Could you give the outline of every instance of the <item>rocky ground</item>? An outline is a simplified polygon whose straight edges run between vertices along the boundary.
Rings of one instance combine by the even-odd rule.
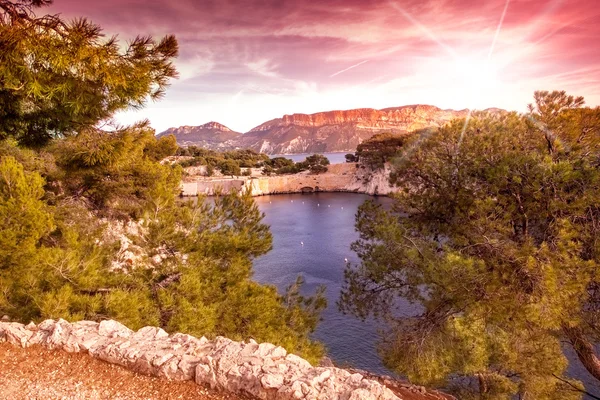
[[[146,327],[134,332],[116,321],[80,321],[73,324],[63,320],[46,320],[38,325],[0,322],[0,399],[201,399],[245,399],[245,394],[267,399],[331,399],[342,398],[350,400],[452,400],[449,395],[408,384],[386,377],[376,376],[364,371],[339,369],[331,366],[313,367],[305,360],[270,343],[237,342],[221,337],[211,340],[177,333],[172,335],[157,327]],[[227,392],[218,392],[204,388],[206,384]]]
[[[402,400],[458,400],[454,396],[435,390],[412,384],[386,376],[375,375],[363,370],[351,369],[347,370],[353,373],[360,373],[364,376],[385,385],[397,396]]]
[[[220,393],[197,385],[193,381],[181,382],[137,374],[126,369],[91,357],[84,353],[68,353],[59,350],[53,351],[37,346],[24,349],[4,342],[0,347],[0,400],[67,399],[77,400],[82,399],[146,400],[153,399],[237,400],[245,399],[237,395]]]
[[[83,353],[68,353],[58,350],[52,351],[37,345],[26,349],[5,343],[0,345],[0,400],[63,399],[81,400],[85,399],[146,400],[150,399],[241,400],[248,399],[237,395],[223,393],[200,387],[191,381],[183,382],[169,380],[137,374],[122,367],[101,361]],[[412,387],[400,385],[390,385],[403,400],[445,400],[450,398],[439,393],[428,391],[419,392]]]

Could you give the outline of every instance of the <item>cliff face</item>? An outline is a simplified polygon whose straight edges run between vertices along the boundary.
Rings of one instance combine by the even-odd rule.
[[[412,105],[378,110],[366,108],[341,111],[333,111],[310,114],[298,114],[286,115],[281,118],[272,120],[252,129],[249,133],[269,131],[274,128],[280,128],[293,125],[301,127],[321,127],[327,125],[335,125],[352,124],[358,128],[367,129],[400,129],[406,131],[410,131],[428,126],[442,124],[454,118],[466,116],[466,111],[442,110],[434,106],[426,105]]]
[[[263,123],[243,135],[234,133],[238,136],[227,136],[226,142],[210,141],[198,133],[199,141],[193,143],[194,134],[188,134],[184,132],[206,132],[205,126],[173,128],[160,134],[175,134],[180,144],[185,145],[194,144],[216,149],[237,148],[249,148],[269,154],[283,154],[342,151],[355,151],[357,145],[379,132],[389,132],[404,134],[424,128],[442,126],[453,119],[465,117],[468,111],[443,110],[430,105],[413,105],[401,107],[389,108],[380,110],[370,109],[360,109],[323,112],[312,114],[292,114]],[[212,139],[218,138],[211,135]]]
[[[354,163],[346,163],[330,165],[327,173],[319,174],[311,174],[306,172],[290,175],[283,175],[252,177],[222,178],[201,178],[197,180],[187,181],[182,184],[183,195],[187,196],[206,195],[213,195],[220,190],[224,192],[250,190],[252,196],[288,193],[333,192],[345,192],[362,193],[374,195],[388,195],[398,189],[389,184],[389,169],[371,171]]]

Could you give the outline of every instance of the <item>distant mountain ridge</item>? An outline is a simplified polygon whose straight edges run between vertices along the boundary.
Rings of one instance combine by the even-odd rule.
[[[194,145],[217,150],[221,149],[226,150],[236,148],[236,143],[241,139],[242,134],[234,131],[219,123],[211,121],[203,125],[197,126],[183,126],[176,128],[171,128],[159,134],[159,137],[172,134],[176,137],[179,145],[184,146]]]
[[[243,134],[232,130],[221,124],[212,122],[199,126],[184,126],[177,128],[171,128],[159,134],[159,136],[173,134],[181,146],[193,145],[218,150],[229,150],[239,148],[248,148],[269,154],[286,154],[320,152],[354,151],[359,144],[377,133],[386,132],[405,134],[428,127],[439,127],[456,118],[465,118],[469,110],[445,110],[429,105],[409,105],[378,110],[369,108],[335,111],[320,112],[312,114],[292,114],[268,121]]]

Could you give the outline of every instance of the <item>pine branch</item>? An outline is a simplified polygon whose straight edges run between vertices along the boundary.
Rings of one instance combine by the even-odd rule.
[[[600,400],[600,397],[598,397],[590,393],[585,390],[578,387],[572,383],[565,379],[558,376],[554,374],[551,375],[560,381],[567,384],[573,388],[574,390],[582,393],[596,400]]]

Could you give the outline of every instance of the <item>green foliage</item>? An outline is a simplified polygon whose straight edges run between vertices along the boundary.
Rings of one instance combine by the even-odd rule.
[[[226,159],[220,162],[219,161],[218,167],[222,174],[224,175],[228,175],[237,176],[241,175],[241,171],[239,163],[233,160],[229,159]]]
[[[105,132],[97,128],[98,122],[110,118],[116,110],[143,105],[146,98],[157,98],[174,72],[170,59],[176,55],[176,40],[170,36],[157,43],[148,38],[136,38],[121,54],[114,38],[102,41],[100,28],[82,19],[68,24],[55,15],[36,19],[30,8],[51,3],[46,0],[0,1],[0,222],[0,314],[25,322],[53,318],[101,320],[112,317],[135,329],[149,324],[200,335],[224,335],[237,339],[251,338],[278,343],[315,361],[324,353],[322,347],[309,339],[325,304],[321,289],[313,298],[299,295],[300,281],[281,296],[274,287],[252,282],[252,260],[270,250],[272,241],[269,227],[262,223],[263,216],[249,195],[221,195],[212,203],[201,201],[196,205],[177,202],[181,180],[182,166],[161,165],[160,160],[178,151],[173,135],[157,139],[146,122]],[[227,173],[239,174],[240,164],[246,167],[262,165],[269,157],[249,151],[229,152],[221,155],[194,149],[194,157],[204,157],[209,173],[217,166]],[[139,259],[137,264],[114,264],[121,252],[123,234],[116,229],[122,223],[140,227],[139,234],[129,237]]]
[[[265,154],[256,152],[249,149],[220,152],[194,146],[178,148],[176,155],[180,156],[193,157],[179,163],[182,167],[186,167],[203,165],[210,166],[214,168],[225,161],[232,161],[238,164],[239,167],[246,168],[259,168],[264,165],[268,165],[269,157]]]
[[[207,165],[206,170],[206,175],[209,176],[213,176],[214,174],[214,169],[211,165]]]
[[[279,175],[284,174],[292,174],[297,173],[301,171],[300,167],[292,160],[287,158],[281,157],[274,157],[265,163],[265,167],[263,169],[263,174],[268,175],[274,173]]]
[[[346,154],[345,157],[346,162],[351,162],[349,163],[357,162],[359,161],[359,157],[354,154],[350,153],[348,154]]]
[[[152,287],[155,294],[150,300],[160,316],[160,325],[171,331],[182,331],[197,335],[214,336],[221,335],[240,340],[249,338],[276,343],[299,352],[315,361],[324,354],[321,346],[309,340],[307,335],[315,329],[321,311],[326,305],[321,289],[315,297],[305,298],[299,295],[300,282],[289,289],[286,295],[280,296],[274,287],[261,285],[252,281],[252,259],[271,250],[272,239],[268,227],[261,222],[263,216],[249,194],[218,196],[212,205],[201,201],[195,206],[191,204],[179,204],[163,211],[147,225],[148,232],[142,245],[146,249],[165,249],[169,257],[163,260],[160,266],[155,267],[151,277],[144,271],[139,272],[139,279]],[[143,310],[132,315],[121,315],[121,320],[136,326],[136,321],[143,319]]]
[[[51,148],[64,175],[50,178],[62,181],[61,190],[57,195],[69,195],[89,200],[97,211],[104,215],[118,217],[138,217],[148,211],[156,212],[174,202],[174,195],[178,194],[181,175],[181,168],[177,166],[161,165],[157,161],[175,150],[170,139],[156,139],[153,131],[143,123],[108,134],[98,130],[89,130],[81,132],[78,136],[56,142]]]
[[[277,169],[272,169],[277,175],[296,174],[305,170],[306,170],[306,168],[304,164],[300,162],[298,163],[294,163],[291,159],[292,163],[291,165],[281,167]],[[267,172],[269,171],[267,168]]]
[[[89,212],[75,204],[60,204],[55,207],[49,207],[44,200],[43,180],[38,173],[26,171],[12,156],[3,156],[0,164],[2,193],[0,201],[0,212],[5,223],[1,232],[2,250],[0,261],[0,309],[9,315],[17,317],[25,321],[42,317],[59,315],[73,319],[89,316],[99,303],[94,298],[74,291],[74,286],[80,291],[85,291],[97,285],[104,278],[99,270],[104,249],[96,244],[98,222],[90,217]]]
[[[273,173],[280,175],[291,174],[296,174],[310,168],[307,162],[299,162],[295,163],[293,160],[283,157],[274,157],[266,162],[263,171],[263,175],[270,175]]]
[[[308,170],[312,173],[316,174],[326,172],[329,161],[326,157],[320,154],[314,154],[306,158],[305,161],[294,163],[293,160],[282,157],[276,157],[270,160],[265,168],[263,168],[263,173],[267,175],[274,173],[281,175],[284,174],[294,174]]]
[[[274,174],[274,170],[271,166],[267,165],[263,167],[262,172],[263,175],[270,176],[273,172]]]
[[[178,148],[178,146],[174,135],[170,135],[159,138],[156,142],[152,141],[144,150],[145,156],[152,160],[160,161],[167,157],[171,156],[175,154]]]
[[[384,167],[385,163],[391,161],[399,152],[406,143],[407,139],[407,136],[400,136],[389,133],[383,133],[375,135],[366,141],[358,145],[354,160],[358,161],[372,169],[381,169]],[[346,159],[350,162],[347,154]]]
[[[388,322],[390,331],[382,338],[380,349],[385,364],[418,383],[453,386],[461,398],[494,399],[556,399],[579,398],[580,394],[563,381],[567,362],[562,352],[561,339],[573,346],[584,365],[594,376],[600,377],[593,363],[585,361],[587,356],[595,356],[585,344],[596,342],[598,300],[595,295],[598,279],[598,203],[600,199],[600,176],[597,167],[599,153],[600,109],[578,108],[583,102],[559,92],[538,92],[530,114],[522,117],[514,113],[474,115],[463,132],[465,121],[456,121],[422,137],[413,137],[402,150],[395,164],[397,184],[404,190],[394,197],[394,205],[390,211],[368,202],[360,208],[356,221],[361,239],[352,245],[362,260],[361,266],[347,268],[340,304],[342,309],[363,318],[371,314]],[[411,318],[399,318],[394,306],[399,296],[421,306],[422,313]]]
[[[269,160],[269,156],[263,153],[258,153],[253,150],[249,149],[243,149],[241,150],[237,150],[229,151],[224,153],[224,157],[238,162],[240,167],[247,168],[255,167],[256,168],[260,167]]]
[[[53,229],[54,220],[50,208],[41,200],[44,194],[43,186],[45,181],[38,173],[25,171],[22,165],[13,156],[1,156],[0,161],[0,220],[2,224],[0,228],[0,268],[9,268],[34,256],[41,239]]]
[[[327,167],[330,163],[327,157],[321,154],[314,154],[307,157],[305,161],[301,163],[298,163],[302,169],[308,169],[311,173],[316,174],[327,172],[328,168]]]
[[[130,41],[122,52],[115,36],[105,39],[100,27],[83,18],[68,23],[57,16],[36,17],[31,11],[34,6],[46,5],[51,1],[16,2],[0,0],[0,116],[0,139],[14,137],[22,144],[30,146],[43,146],[53,138],[73,135],[81,130],[95,126],[98,122],[109,118],[117,111],[133,107],[142,107],[148,99],[161,98],[170,78],[177,76],[172,61],[179,50],[174,36],[168,36],[157,42],[149,37],[138,37]]]
[[[174,169],[144,157],[147,140],[153,148],[157,141],[143,130],[137,134],[122,132],[124,136],[96,137],[95,141],[84,135],[62,141],[53,150],[59,161],[57,176],[69,176],[64,180],[54,180],[64,193],[44,192],[44,180],[35,172],[29,172],[12,156],[3,156],[0,165],[0,215],[6,223],[0,232],[0,311],[25,321],[59,317],[72,320],[114,318],[135,329],[148,325],[157,325],[169,330],[208,336],[224,335],[236,339],[254,339],[276,343],[316,361],[323,355],[323,348],[307,337],[315,328],[325,304],[322,289],[313,298],[299,295],[300,281],[284,295],[278,294],[275,287],[261,285],[252,281],[252,260],[270,250],[272,241],[269,227],[262,223],[263,215],[249,195],[230,194],[218,197],[212,204],[201,200],[198,205],[176,202],[174,188],[179,186],[179,178],[173,178]],[[120,245],[107,240],[104,231],[107,225],[96,217],[98,213],[123,216],[118,206],[131,197],[130,189],[139,192],[135,202],[144,221],[142,235],[134,237],[135,245],[143,250],[146,267],[122,270],[114,269],[112,264]],[[98,194],[107,192],[106,185],[116,191],[101,209],[89,209]],[[122,158],[112,153],[121,149],[111,141],[119,141],[126,149],[140,157],[140,161],[130,164],[132,157]],[[150,174],[144,184],[119,178],[120,173],[130,176],[134,172]],[[85,191],[78,190],[79,202],[71,194],[69,184],[79,188],[77,181],[89,184]],[[43,199],[49,196],[56,205],[52,209]],[[150,260],[154,256],[161,256],[159,265]],[[95,154],[109,148],[108,156]],[[106,139],[109,144],[97,144]]]
[[[277,170],[284,168],[293,167],[294,165],[295,164],[293,160],[283,157],[275,157],[271,159],[270,159],[268,163],[266,164],[268,165],[274,169]]]
[[[217,168],[225,175],[241,175],[241,168],[262,168],[263,175],[280,174],[293,174],[308,170],[312,173],[321,173],[326,172],[329,161],[325,156],[318,154],[307,157],[306,161],[295,163],[290,159],[282,157],[275,157],[271,159],[265,154],[257,153],[252,150],[240,150],[221,152],[191,146],[186,148],[179,148],[176,155],[183,156],[194,157],[178,162],[182,167],[186,167],[202,165],[213,168]]]

